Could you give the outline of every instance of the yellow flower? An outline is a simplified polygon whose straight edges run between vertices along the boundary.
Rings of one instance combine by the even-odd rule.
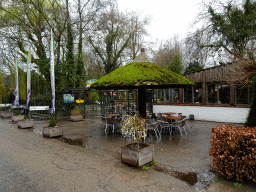
[[[84,100],[79,98],[80,99],[76,100],[76,103],[84,103]]]

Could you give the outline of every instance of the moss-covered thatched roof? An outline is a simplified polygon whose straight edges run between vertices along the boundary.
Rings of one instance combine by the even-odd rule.
[[[135,88],[139,86],[144,86],[148,88],[159,88],[178,87],[182,87],[190,85],[194,85],[194,82],[188,79],[169,70],[158,65],[151,63],[140,62],[136,62],[124,66],[119,68],[105,76],[101,78],[91,85],[91,88],[102,89],[128,89]]]

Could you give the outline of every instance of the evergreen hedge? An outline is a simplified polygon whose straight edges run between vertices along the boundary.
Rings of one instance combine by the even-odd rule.
[[[251,100],[249,113],[246,121],[244,125],[244,126],[249,127],[256,127],[256,76],[253,77],[253,82],[251,88]]]

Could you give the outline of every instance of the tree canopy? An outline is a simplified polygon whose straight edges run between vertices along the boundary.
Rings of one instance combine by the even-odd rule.
[[[168,69],[169,69],[174,72],[181,75],[182,69],[183,71],[182,61],[180,53],[179,53],[175,55],[174,56],[168,67]]]
[[[244,3],[242,8],[232,5],[231,3],[226,6],[223,13],[219,13],[210,6],[209,9],[210,16],[210,20],[212,24],[213,33],[217,35],[218,39],[211,44],[206,45],[212,47],[217,49],[222,47],[230,54],[237,58],[243,58],[246,50],[248,46],[252,39],[255,39],[256,31],[256,22],[255,24],[256,16],[256,3],[249,0],[246,0]]]
[[[186,69],[185,68],[184,75],[194,72],[203,70],[203,68],[199,63],[198,61],[193,61],[192,63],[191,61]]]

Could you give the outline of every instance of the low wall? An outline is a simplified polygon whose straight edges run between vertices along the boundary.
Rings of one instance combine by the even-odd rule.
[[[153,112],[155,113],[168,112],[172,112],[181,113],[186,116],[189,117],[190,114],[193,114],[195,120],[201,120],[208,121],[221,122],[240,123],[244,123],[247,117],[249,110],[249,108],[245,108],[227,107],[219,107],[199,106],[187,106],[167,105],[153,105]]]

